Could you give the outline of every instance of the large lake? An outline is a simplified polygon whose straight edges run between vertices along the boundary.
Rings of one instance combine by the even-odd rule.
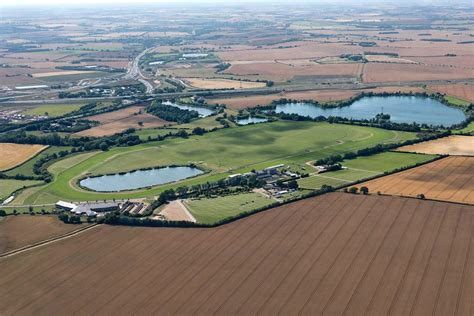
[[[80,181],[81,186],[95,191],[108,192],[138,189],[173,182],[202,174],[204,172],[196,167],[166,167],[157,169],[145,170],[139,170],[123,174],[106,175],[98,177],[87,178]]]
[[[276,112],[279,113],[297,114],[303,116],[309,116],[313,118],[320,116],[334,116],[357,119],[372,119],[377,114],[382,112],[391,115],[391,122],[402,123],[411,123],[415,122],[421,124],[449,126],[460,123],[466,119],[464,112],[456,108],[450,107],[436,100],[424,97],[406,96],[391,96],[385,97],[373,96],[360,99],[348,106],[333,108],[323,108],[307,103],[293,103],[281,104],[276,106]]]
[[[183,110],[195,111],[199,113],[199,116],[204,117],[206,117],[211,115],[215,112],[213,110],[206,107],[194,106],[181,105],[176,103],[173,103],[169,101],[165,101],[167,102],[163,102],[163,104],[170,105],[179,108]]]

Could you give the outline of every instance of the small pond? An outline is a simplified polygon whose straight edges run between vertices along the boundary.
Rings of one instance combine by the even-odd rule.
[[[357,119],[371,119],[377,114],[382,112],[391,115],[391,121],[397,123],[411,123],[415,122],[421,124],[449,126],[460,123],[466,119],[464,112],[459,109],[448,106],[436,100],[429,98],[413,96],[390,96],[386,97],[376,96],[361,98],[348,106],[333,108],[323,108],[307,103],[291,103],[281,104],[276,106],[276,112],[279,113],[297,114],[303,116],[309,116],[313,118],[320,116],[334,116]]]
[[[178,167],[168,167],[146,170],[139,170],[122,174],[107,175],[87,178],[80,181],[80,185],[85,188],[96,191],[105,192],[109,192],[131,190],[154,186],[177,181],[199,175],[204,172],[196,167],[180,166]]]
[[[265,118],[251,117],[247,117],[249,118],[240,119],[236,120],[236,123],[240,125],[246,125],[254,123],[254,124],[259,123],[267,122],[269,120]]]
[[[165,101],[167,102],[163,102],[163,104],[170,105],[179,108],[183,110],[195,111],[199,113],[199,116],[204,117],[206,117],[212,115],[214,112],[215,111],[211,109],[206,107],[194,106],[182,105],[170,102],[171,101]]]

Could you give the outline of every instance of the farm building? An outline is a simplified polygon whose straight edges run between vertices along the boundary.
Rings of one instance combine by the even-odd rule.
[[[55,204],[56,208],[74,213],[78,215],[97,216],[96,215],[101,212],[108,212],[115,211],[119,210],[119,203],[82,203],[76,204],[68,202],[63,201],[59,201]]]

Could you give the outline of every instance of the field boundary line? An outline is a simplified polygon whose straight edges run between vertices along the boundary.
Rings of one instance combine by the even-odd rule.
[[[49,244],[68,238],[72,237],[98,226],[100,224],[93,224],[91,225],[86,226],[88,227],[83,227],[62,235],[54,237],[38,242],[28,245],[0,254],[0,258],[5,258],[34,249],[38,248],[45,245]]]

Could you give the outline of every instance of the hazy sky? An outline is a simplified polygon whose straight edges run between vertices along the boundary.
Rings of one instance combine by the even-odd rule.
[[[44,5],[58,5],[63,6],[66,4],[88,4],[86,5],[98,4],[137,3],[217,3],[215,2],[233,4],[263,2],[286,2],[291,3],[291,0],[231,0],[233,1],[225,0],[0,0],[0,7],[4,5],[29,5],[27,6],[35,5],[39,6]],[[304,2],[316,2],[331,3],[338,2],[336,3],[347,2],[351,3],[366,2],[375,3],[379,2],[381,3],[394,2],[390,0],[364,0],[360,1],[356,0],[304,0]],[[411,1],[407,0],[405,1],[395,0],[395,2],[413,3],[424,4],[428,3],[449,4],[464,2],[466,2],[461,0],[421,0]]]

